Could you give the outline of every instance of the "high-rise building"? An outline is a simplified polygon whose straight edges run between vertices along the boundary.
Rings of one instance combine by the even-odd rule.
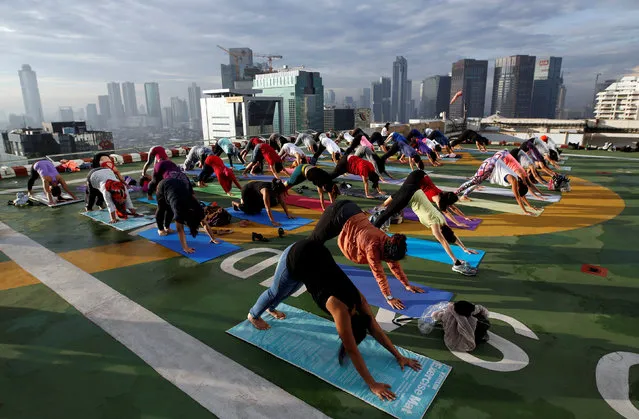
[[[189,119],[193,128],[201,129],[201,101],[202,93],[201,89],[194,81],[188,89],[188,99]]]
[[[362,90],[362,94],[360,98],[359,105],[360,108],[370,108],[371,106],[371,88],[363,88]]]
[[[171,97],[171,107],[173,127],[178,124],[184,123],[189,121],[188,112],[188,106],[186,101],[178,97]]]
[[[598,93],[596,99],[595,114],[595,118],[611,120],[639,120],[639,76],[624,76],[618,81],[610,85],[603,91]]]
[[[249,48],[229,48],[229,65],[221,64],[222,87],[226,89],[234,88],[234,81],[252,80],[244,74],[247,67],[253,67],[253,51]]]
[[[141,103],[138,107],[138,113],[141,115],[146,115],[146,107],[142,104]]]
[[[24,64],[18,72],[21,86],[23,101],[26,115],[35,126],[40,126],[44,120],[41,101],[37,79],[36,72],[31,69],[30,65]]]
[[[380,81],[382,90],[382,121],[390,122],[392,118],[391,111],[391,78],[387,77],[380,77]]]
[[[124,104],[124,108],[125,116],[130,117],[138,115],[137,103],[134,83],[130,82],[123,82],[122,85],[122,92]]]
[[[566,91],[566,87],[563,83],[560,87],[558,96],[557,105],[555,112],[555,118],[560,119],[564,119],[565,117],[565,111],[564,113],[565,105]]]
[[[354,108],[342,109],[331,108],[331,109],[324,109],[324,124],[323,131],[335,130],[337,131],[354,129],[355,121],[355,115],[356,111]]]
[[[96,104],[87,104],[86,109],[86,122],[88,126],[89,126],[91,130],[95,130],[101,126],[100,122],[100,118],[98,112]]]
[[[172,108],[170,107],[164,107],[161,112],[162,116],[163,127],[166,128],[173,128],[174,124],[173,119],[173,115]]]
[[[72,107],[68,106],[63,106],[65,107],[59,107],[58,114],[58,121],[74,121],[74,113]]]
[[[412,99],[412,80],[406,80],[404,89],[406,94],[405,97],[405,104],[406,108],[405,113],[405,122],[409,122],[408,121],[413,115],[413,107],[414,103]]]
[[[105,122],[109,119],[111,118],[109,99],[108,95],[100,95],[98,97],[99,113],[101,117],[101,119]]]
[[[512,118],[527,118],[531,116],[532,94],[536,60],[536,56],[520,55],[504,57],[495,60],[495,65],[491,109],[491,114],[499,113],[501,117]]]
[[[331,89],[327,89],[325,92],[325,97],[324,99],[325,105],[333,106],[336,102],[336,98],[335,91]]]
[[[534,118],[545,118],[550,119],[555,118],[560,88],[563,83],[561,69],[562,57],[537,57],[535,66],[534,75],[532,99],[531,112],[530,116]]]
[[[119,124],[123,119],[125,115],[122,101],[122,97],[120,88],[120,84],[116,82],[112,82],[107,84],[107,88],[109,100],[110,115],[112,120],[116,120],[115,125]]]
[[[256,96],[283,97],[283,127],[275,127],[283,134],[292,134],[296,131],[312,130],[322,130],[324,126],[324,89],[320,73],[301,70],[291,70],[272,73],[258,74],[253,82],[253,88],[263,91]]]
[[[344,101],[344,107],[347,108],[354,109],[355,107],[355,102],[353,97],[351,96],[345,96]]]
[[[158,83],[154,82],[148,82],[144,84],[145,88],[145,94],[147,114],[148,116],[160,118],[162,117],[162,111],[161,104],[160,100],[159,87]]]
[[[458,92],[462,90],[462,96],[455,101],[449,108],[450,118],[480,117],[484,115],[488,61],[484,60],[463,59],[453,63],[452,68],[450,99]]]
[[[595,95],[600,92],[606,90],[606,88],[618,81],[615,79],[609,79],[604,81],[596,83],[596,90]]]
[[[420,99],[419,116],[423,118],[433,119],[438,119],[441,112],[449,113],[449,107],[451,88],[451,76],[443,75],[438,75],[424,79],[420,85]]]
[[[384,121],[383,113],[382,108],[382,85],[381,81],[376,81],[371,83],[371,91],[372,113],[372,120],[376,122],[380,122]]]
[[[391,111],[391,119],[402,123],[407,122],[406,112],[407,98],[406,84],[407,76],[407,60],[402,56],[397,56],[393,64],[393,69]]]

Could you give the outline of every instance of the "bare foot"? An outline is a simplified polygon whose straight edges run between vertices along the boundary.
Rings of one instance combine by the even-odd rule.
[[[472,200],[469,197],[461,195],[463,196],[459,197],[459,201],[466,201],[470,202]]]
[[[249,313],[247,317],[247,318],[256,329],[261,330],[268,330],[270,327],[263,319],[259,318],[256,319],[252,317],[250,313]]]
[[[276,310],[267,310],[268,313],[272,316],[279,320],[282,320],[286,318],[286,314],[280,311]]]

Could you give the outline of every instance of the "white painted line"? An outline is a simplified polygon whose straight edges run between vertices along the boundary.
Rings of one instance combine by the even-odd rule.
[[[81,312],[86,317],[133,352],[162,376],[218,417],[225,418],[328,418],[324,414],[225,356],[215,351],[204,344],[60,257],[44,247],[0,222],[0,250]]]

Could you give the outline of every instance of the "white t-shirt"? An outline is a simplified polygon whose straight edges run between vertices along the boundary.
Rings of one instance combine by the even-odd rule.
[[[526,152],[519,150],[517,157],[519,162],[521,166],[525,169],[533,165],[534,165],[534,163],[532,159],[528,156]]]
[[[535,138],[535,139],[533,143],[534,145],[542,155],[545,155],[549,153],[548,147],[545,142],[544,142],[538,138]]]
[[[316,143],[311,135],[306,133],[300,133],[297,138],[294,145],[298,145],[302,143],[307,147],[311,147],[316,144]]]
[[[322,145],[326,148],[329,153],[339,153],[340,149],[338,145],[330,138],[325,136],[324,137],[320,136],[320,141]]]
[[[383,127],[381,131],[381,135],[384,137],[387,137],[389,134],[389,132],[387,128],[385,127]]]
[[[547,147],[552,150],[557,151],[557,147],[556,143],[551,139],[553,138],[548,138],[547,142],[546,143]]]
[[[426,144],[431,150],[435,151],[435,147],[440,144],[434,140],[428,139],[429,138],[424,138],[424,140]]]
[[[502,160],[498,160],[495,162],[495,166],[489,178],[490,183],[496,184],[501,186],[508,187],[511,185],[506,178],[509,175],[513,176],[516,180],[517,176]]]
[[[286,143],[282,145],[281,149],[281,153],[283,153],[290,156],[305,156],[305,154],[302,149],[299,148],[299,147],[292,143]]]

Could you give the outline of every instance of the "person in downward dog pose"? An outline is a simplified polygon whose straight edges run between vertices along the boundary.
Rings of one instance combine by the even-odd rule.
[[[113,171],[107,168],[95,168],[90,171],[86,180],[86,196],[85,194],[86,211],[93,211],[93,206],[97,203],[100,207],[104,202],[110,215],[110,223],[116,223],[119,219],[127,219],[129,214],[137,217],[136,210],[130,198],[126,185],[119,180]]]
[[[266,161],[275,178],[279,179],[279,173],[282,172],[286,173],[283,166],[282,160],[276,151],[268,144],[264,143],[265,144],[258,144],[254,149],[252,162],[248,164],[242,174],[246,175],[247,173],[254,174],[254,169],[262,163]]]
[[[375,198],[369,193],[368,180],[371,180],[373,188],[376,189],[379,194],[384,194],[379,187],[380,176],[375,171],[373,164],[368,161],[354,155],[350,155],[344,154],[336,166],[331,176],[334,179],[346,173],[355,174],[353,175],[361,176],[363,183],[365,195],[368,198]]]
[[[311,182],[316,186],[320,201],[320,205],[323,212],[325,209],[324,193],[328,194],[330,202],[333,203],[338,195],[340,194],[337,184],[335,184],[331,175],[322,169],[308,164],[303,164],[295,168],[289,179],[285,184],[287,190],[307,180]]]
[[[528,188],[520,178],[501,160],[493,156],[485,160],[472,178],[460,186],[455,192],[456,196],[463,193],[463,199],[469,199],[467,195],[471,192],[485,180],[489,180],[491,183],[506,187],[510,187],[518,204],[526,215],[535,215],[526,208],[529,207],[536,212],[540,209],[531,205],[525,197],[526,193],[528,192]]]
[[[392,296],[384,270],[382,262],[386,262],[392,273],[408,291],[415,293],[424,293],[422,288],[411,285],[399,262],[406,254],[406,236],[398,234],[389,237],[386,233],[373,226],[368,219],[369,215],[353,202],[348,200],[341,200],[330,206],[321,216],[309,238],[324,243],[333,238],[337,237],[338,246],[346,258],[357,264],[368,264],[379,286],[380,290],[390,306],[396,309],[402,310],[406,307],[401,300]]]
[[[241,198],[240,202],[232,202],[233,209],[237,211],[241,211],[249,215],[255,215],[261,213],[262,209],[266,209],[267,214],[273,226],[279,227],[281,224],[274,220],[271,209],[273,206],[280,205],[289,219],[294,219],[295,217],[291,215],[285,202],[286,190],[286,186],[278,179],[274,179],[270,182],[249,182],[242,187]]]
[[[203,169],[198,177],[198,187],[204,187],[208,186],[205,182],[212,174],[214,172],[218,180],[218,182],[228,196],[233,196],[230,192],[233,184],[241,191],[242,187],[239,183],[232,169],[224,165],[223,161],[220,157],[213,155],[208,155],[204,161]]]
[[[146,176],[146,171],[147,173],[148,168],[155,164],[155,162],[163,160],[167,160],[169,158],[164,147],[160,146],[154,146],[149,150],[147,160],[142,170],[142,177]]]
[[[410,206],[413,211],[417,216],[421,224],[427,228],[431,229],[433,235],[439,242],[453,263],[452,270],[467,276],[473,276],[477,274],[477,269],[473,268],[466,262],[457,258],[453,253],[450,244],[457,244],[465,253],[472,254],[478,253],[472,249],[468,249],[447,224],[443,215],[429,200],[422,189],[418,185],[416,189],[414,184],[408,184],[404,183],[401,188],[384,202],[385,210],[374,219],[373,226],[381,228],[391,216],[400,212],[407,206]]]
[[[207,155],[212,154],[212,150],[210,147],[202,146],[197,145],[191,148],[188,153],[182,166],[184,171],[188,171],[192,170],[196,167],[202,167],[203,162]]]
[[[300,165],[308,163],[308,159],[302,149],[292,143],[286,143],[282,145],[279,155],[283,162],[285,157],[289,156],[294,158],[296,160],[292,163],[291,168],[294,168]]]
[[[456,139],[452,140],[450,145],[454,148],[458,145],[463,143],[467,140],[472,141],[476,144],[477,150],[484,152],[488,151],[486,147],[490,141],[475,131],[469,129],[465,129]]]
[[[284,319],[286,314],[276,309],[277,305],[304,285],[318,307],[332,316],[341,342],[338,354],[338,360],[341,366],[348,355],[354,366],[371,391],[382,400],[393,400],[397,397],[391,390],[390,385],[377,382],[371,374],[358,348],[368,333],[393,355],[402,370],[406,367],[418,371],[422,368],[418,361],[404,357],[398,351],[376,321],[365,298],[337,264],[329,251],[322,243],[309,239],[304,239],[289,246],[281,255],[275,273],[273,285],[261,295],[246,317],[258,330],[265,330],[270,327],[261,317],[265,310],[277,319]]]
[[[31,175],[28,181],[27,186],[28,196],[32,198],[32,190],[35,182],[39,177],[42,181],[44,193],[48,200],[50,205],[66,200],[62,196],[62,189],[75,200],[78,198],[75,195],[68,187],[62,176],[60,175],[52,162],[48,160],[40,160],[34,164],[31,171]]]
[[[171,160],[167,159],[156,162],[154,169],[152,178],[148,185],[147,193],[147,197],[150,201],[152,199],[152,195],[156,192],[157,186],[163,179],[171,178],[175,178],[179,179],[186,184],[190,186],[190,181],[184,172]]]
[[[159,236],[165,236],[174,232],[170,227],[171,223],[175,222],[176,228],[182,249],[186,253],[194,253],[194,249],[188,246],[184,229],[185,224],[188,228],[192,237],[197,237],[199,227],[203,226],[210,238],[211,243],[218,244],[211,229],[208,224],[204,222],[205,218],[205,211],[193,194],[193,191],[190,184],[185,184],[182,180],[175,178],[168,178],[163,180],[158,184],[157,191],[157,201],[156,220]]]
[[[219,157],[222,153],[226,154],[229,162],[229,166],[233,169],[233,158],[237,158],[240,164],[245,164],[245,161],[241,155],[240,151],[231,140],[230,138],[222,138],[217,141],[212,153]]]
[[[331,158],[336,165],[341,157],[342,151],[338,145],[329,137],[324,133],[322,133],[317,135],[316,141],[319,143],[318,148],[311,160],[311,164],[315,164],[321,155],[324,151],[328,151],[331,155]]]
[[[314,139],[312,135],[307,133],[299,133],[294,143],[297,146],[304,145],[310,153],[316,153],[319,147],[317,143]]]

